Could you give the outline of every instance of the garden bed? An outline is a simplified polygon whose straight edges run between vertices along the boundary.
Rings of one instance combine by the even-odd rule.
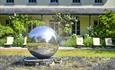
[[[34,66],[25,66],[23,63],[23,58],[26,58],[23,56],[0,56],[0,70],[38,70],[36,69],[43,70],[115,70],[115,58],[101,58],[97,57],[93,58],[89,57],[76,57],[78,56],[74,57],[67,57],[69,56],[63,57],[53,57],[56,59],[61,59],[61,62],[59,63],[54,63],[49,66],[36,66],[38,65]]]
[[[115,50],[113,49],[59,49],[54,56],[53,56],[55,60],[61,59],[62,60],[58,63],[53,63],[49,65],[51,66],[35,66],[37,65],[31,66],[25,66],[23,62],[23,59],[26,57],[30,57],[32,56],[27,49],[28,48],[0,48],[0,70],[38,70],[36,69],[43,70],[115,70]]]

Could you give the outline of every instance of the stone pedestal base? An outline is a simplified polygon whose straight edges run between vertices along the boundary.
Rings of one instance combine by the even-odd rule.
[[[38,59],[34,57],[27,57],[23,59],[24,65],[33,65],[37,66],[35,65],[40,66],[40,65],[49,66],[51,63],[52,65],[53,59],[54,58],[44,59]]]

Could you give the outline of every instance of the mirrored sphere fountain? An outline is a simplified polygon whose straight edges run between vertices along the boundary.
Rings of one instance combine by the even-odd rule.
[[[28,49],[32,55],[39,59],[47,59],[54,55],[54,52],[55,54],[58,48],[58,44],[57,35],[55,31],[51,28],[48,26],[40,26],[35,28],[29,33],[28,38],[29,40],[27,44],[28,48]]]

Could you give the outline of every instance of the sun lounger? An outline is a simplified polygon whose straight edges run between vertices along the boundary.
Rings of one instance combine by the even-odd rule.
[[[27,37],[24,37],[24,40],[23,47],[27,47]]]
[[[4,43],[5,47],[11,47],[13,43],[14,39],[14,37],[7,37],[7,40],[5,44]]]
[[[112,39],[113,38],[105,38],[105,45],[108,46],[112,46],[110,47],[115,46],[114,44],[113,46]]]
[[[84,45],[83,42],[83,37],[77,37],[76,39],[76,43],[78,47],[80,47]]]
[[[93,46],[101,46],[100,39],[101,38],[93,38]]]

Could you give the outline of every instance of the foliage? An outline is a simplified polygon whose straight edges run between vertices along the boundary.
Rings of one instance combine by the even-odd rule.
[[[69,35],[71,33],[72,29],[71,27],[74,22],[77,22],[78,18],[76,18],[76,16],[69,14],[68,14],[59,13],[55,15],[57,16],[53,18],[55,19],[53,20],[58,21],[60,22],[62,27],[61,27],[63,31],[65,34],[65,35]]]
[[[12,45],[17,46],[23,47],[24,39],[22,35],[20,35],[16,37],[14,41],[14,44]]]
[[[2,38],[9,35],[12,35],[13,31],[12,28],[8,27],[10,26],[5,26],[0,24],[0,38]]]
[[[99,24],[93,28],[95,29],[91,30],[93,31],[92,34],[92,36],[101,37],[101,38],[106,37],[115,37],[115,17],[113,16],[115,16],[112,11],[107,11],[104,15],[100,15],[99,18],[100,24]]]
[[[31,26],[37,26],[45,24],[41,21],[37,19],[32,19],[32,17],[27,15],[13,15],[15,16],[11,16],[11,23],[9,24],[13,30],[14,31],[14,35],[15,39],[14,45],[21,46],[23,46],[23,36],[19,36],[22,34],[26,35],[29,31],[28,27]]]
[[[19,14],[9,17],[11,18],[11,23],[9,25],[14,31],[15,36],[18,36],[20,34],[28,33],[29,29],[27,28],[30,26],[37,26],[43,24],[43,22],[37,19],[32,19],[32,17],[27,15],[17,15]]]
[[[6,38],[5,40],[6,36],[12,35],[13,31],[9,26],[2,25],[0,22],[0,46],[3,46],[6,42]]]
[[[105,44],[105,38],[100,38],[100,40],[101,46],[99,47],[105,47],[103,48],[107,47]]]
[[[69,24],[66,24],[64,28],[64,32],[69,34],[70,32],[71,34],[71,28]]]
[[[6,39],[4,38],[0,38],[0,46],[2,46],[6,43]]]
[[[84,39],[84,45],[87,47],[92,47],[93,43],[92,37],[88,36],[87,35]]]
[[[23,36],[27,35],[29,31],[29,26],[35,26],[33,27],[41,25],[45,25],[41,20],[32,18],[32,17],[28,15],[16,14],[13,16],[9,16],[10,23],[5,25],[0,24],[0,38],[4,38],[9,35],[11,35],[15,38],[15,42],[14,45],[21,46],[23,45],[22,41],[23,43],[22,39],[23,41]],[[20,35],[24,35],[22,36],[20,38]]]
[[[64,42],[64,46],[68,46],[75,47],[77,46],[76,41],[76,39],[77,35],[75,34],[73,34],[68,40]]]

